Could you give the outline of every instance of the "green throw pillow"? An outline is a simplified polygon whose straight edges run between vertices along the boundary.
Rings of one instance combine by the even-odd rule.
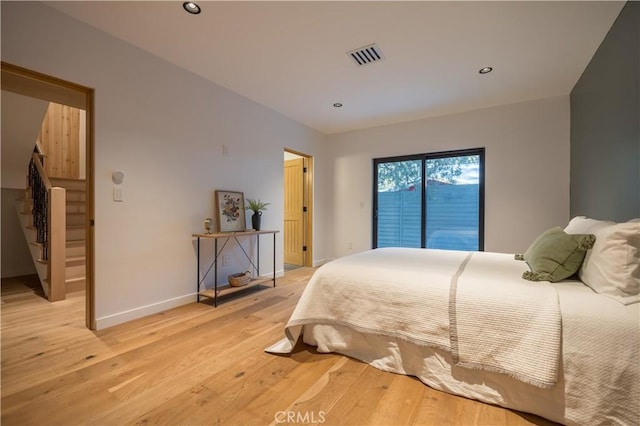
[[[595,241],[595,236],[591,234],[566,234],[559,226],[545,232],[536,239],[527,250],[524,255],[516,255],[516,259],[526,261],[531,270],[523,273],[522,278],[532,281],[544,281],[557,282],[567,278],[577,272],[581,265],[588,249],[592,248]]]

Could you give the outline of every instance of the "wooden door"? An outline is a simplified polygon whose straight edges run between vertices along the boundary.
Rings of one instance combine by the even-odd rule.
[[[305,253],[303,249],[304,243],[304,216],[303,212],[304,202],[304,158],[299,158],[284,161],[284,186],[285,190],[284,199],[284,263],[301,266],[304,265],[304,257]]]

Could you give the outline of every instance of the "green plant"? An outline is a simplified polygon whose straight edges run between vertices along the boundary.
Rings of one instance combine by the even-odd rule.
[[[247,210],[252,210],[254,213],[258,213],[262,211],[267,210],[266,206],[267,207],[270,203],[266,203],[259,200],[261,199],[255,199],[247,198],[245,208]]]

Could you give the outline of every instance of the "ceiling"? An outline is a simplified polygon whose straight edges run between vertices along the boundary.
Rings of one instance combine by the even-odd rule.
[[[199,1],[202,11],[199,15],[190,15],[183,10],[181,1],[72,1],[46,4],[323,133],[328,134],[480,108],[566,94],[570,92],[621,10],[625,2],[557,1],[438,2],[432,1],[387,2],[379,1],[287,1],[283,2]],[[383,60],[360,67],[345,53],[375,42],[385,56]],[[494,67],[493,72],[481,76],[478,71],[485,66]],[[342,109],[333,107],[336,102],[343,103]]]

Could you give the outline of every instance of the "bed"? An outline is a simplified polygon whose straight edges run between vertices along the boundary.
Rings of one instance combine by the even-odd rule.
[[[640,314],[637,291],[640,284],[640,222],[618,224],[578,217],[564,229],[555,229],[552,238],[540,236],[519,261],[513,254],[400,248],[376,249],[334,260],[319,268],[309,282],[285,328],[285,338],[266,349],[273,353],[289,353],[299,339],[323,352],[336,352],[358,359],[384,371],[414,376],[430,387],[484,402],[535,414],[562,424],[638,424],[640,420]],[[533,257],[541,239],[554,249],[564,244],[559,239],[594,238],[588,247],[582,247],[577,271],[554,265],[553,273],[562,270],[560,277],[547,275]],[[550,259],[548,252],[543,255],[543,264]]]

